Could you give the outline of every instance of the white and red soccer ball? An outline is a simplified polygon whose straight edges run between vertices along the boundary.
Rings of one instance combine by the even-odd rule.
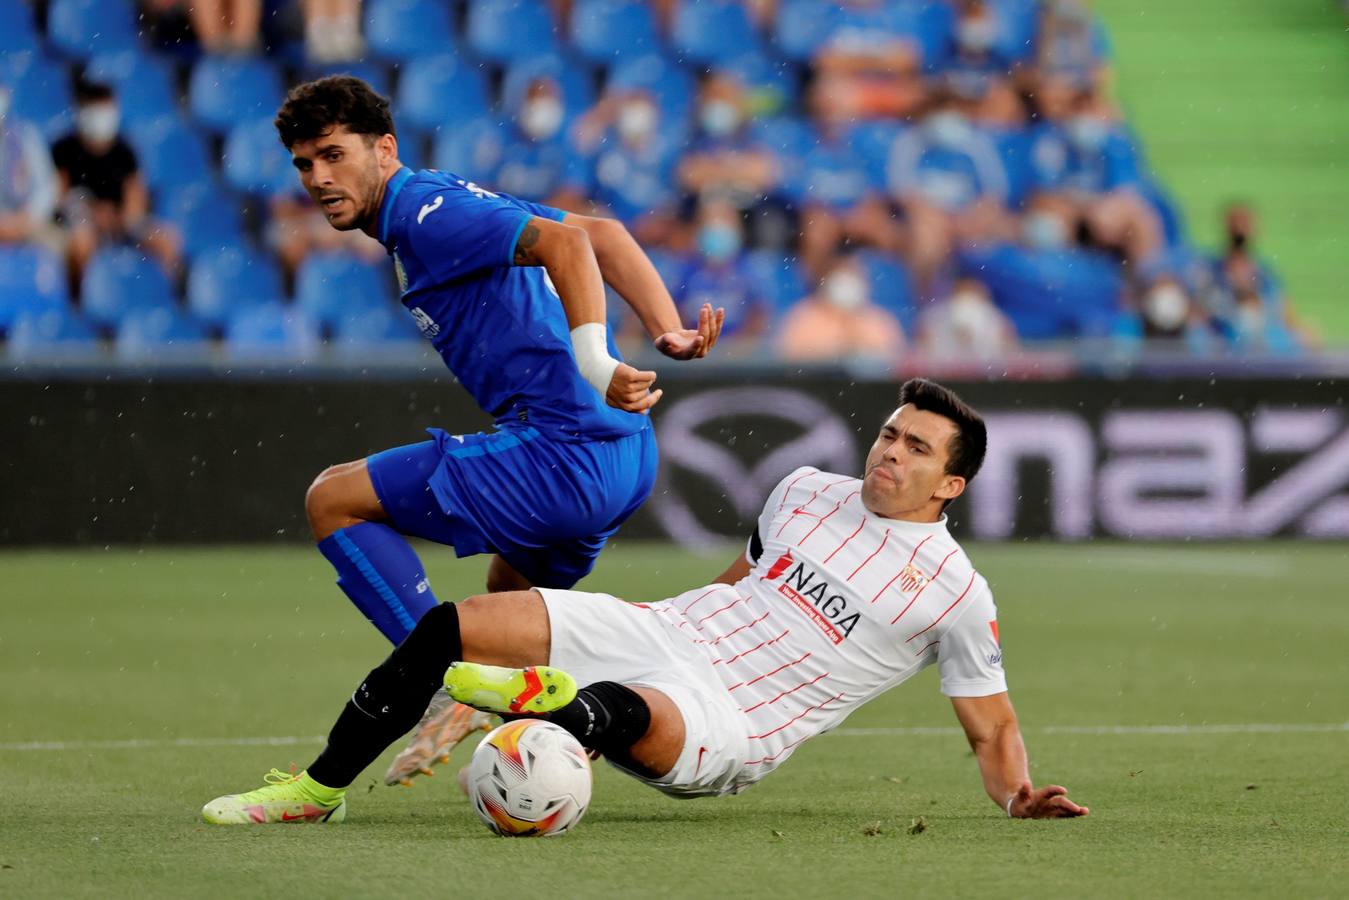
[[[584,749],[571,734],[554,724],[534,719],[522,719],[506,723],[491,732],[477,746],[467,769],[466,790],[477,814],[492,831],[504,836],[547,836],[563,834],[580,822],[590,802],[592,787],[591,765]]]

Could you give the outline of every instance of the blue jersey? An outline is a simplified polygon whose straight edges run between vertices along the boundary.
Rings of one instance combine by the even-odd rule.
[[[609,439],[636,433],[649,425],[648,417],[608,407],[602,395],[579,374],[571,345],[569,325],[561,302],[543,267],[513,266],[515,244],[529,219],[536,216],[561,221],[565,212],[485,190],[452,174],[433,170],[413,171],[404,167],[390,179],[380,211],[378,237],[394,259],[403,302],[456,378],[501,429],[526,424],[547,436],[565,440]],[[609,353],[621,359],[610,334]]]

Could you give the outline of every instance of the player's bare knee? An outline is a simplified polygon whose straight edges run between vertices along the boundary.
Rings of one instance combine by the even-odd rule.
[[[344,518],[342,506],[343,494],[338,478],[343,472],[343,466],[330,466],[317,476],[306,491],[305,500],[306,515],[315,540],[322,540],[339,529]]]

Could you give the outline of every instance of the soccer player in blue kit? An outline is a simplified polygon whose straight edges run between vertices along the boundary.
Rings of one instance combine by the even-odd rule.
[[[589,572],[606,539],[645,501],[656,475],[657,452],[648,412],[662,394],[650,388],[657,375],[622,363],[605,323],[605,282],[633,308],[662,354],[681,360],[703,357],[719,337],[725,311],[702,308],[696,329],[683,328],[670,295],[647,256],[619,222],[571,214],[486,190],[459,176],[433,170],[414,172],[400,163],[389,102],[359,78],[333,75],[292,88],[274,122],[305,188],[335,230],[359,229],[379,240],[392,256],[404,304],[460,383],[495,420],[493,432],[458,435],[431,428],[432,438],[325,469],[308,489],[305,508],[318,548],[337,570],[339,587],[395,646],[436,603],[422,563],[404,536],[416,536],[453,547],[458,557],[489,553],[488,591],[570,587]],[[385,780],[391,784],[425,773],[468,733],[487,724],[484,714],[457,705],[441,692],[432,703],[407,750],[396,759]]]

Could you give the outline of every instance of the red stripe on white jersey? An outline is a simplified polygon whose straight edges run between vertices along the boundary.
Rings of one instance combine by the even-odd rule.
[[[790,629],[786,629],[780,634],[773,638],[765,640],[747,649],[728,659],[718,659],[714,660],[713,665],[725,662],[728,666],[741,660],[745,657],[754,652],[767,646],[771,646],[785,638],[790,634]]]
[[[794,479],[783,493],[783,498],[774,514],[784,509],[787,502],[787,499],[793,487],[799,482],[812,474],[819,474],[817,473],[807,472]]]
[[[813,679],[799,684],[792,688],[781,692],[772,698],[767,700],[761,701],[753,706],[741,710],[746,714],[751,713],[763,706],[773,704],[787,696],[803,688],[813,685],[825,677],[830,673],[822,673]]]
[[[719,584],[709,589],[689,603],[681,612],[683,615],[687,615],[689,611],[695,605],[706,597],[720,590],[726,589],[728,586]]]
[[[825,706],[843,697],[845,693],[841,692],[826,700],[821,703],[803,710],[791,719],[775,728],[767,732],[760,734],[749,736],[751,740],[758,739],[765,739],[788,727],[808,714],[821,709]]]
[[[857,496],[860,492],[854,491],[838,502],[831,511],[819,519],[815,526],[800,539],[797,544],[802,544],[831,517],[839,511],[852,497]]]
[[[933,623],[906,639],[905,644],[934,627],[957,605],[960,603],[969,592],[973,585],[975,579],[976,573],[972,571],[970,581],[965,589],[956,599]]]
[[[703,623],[723,612],[749,600],[748,596],[737,596],[737,598],[730,603],[708,614],[694,624],[697,629],[701,631]]]
[[[905,568],[910,565],[920,549],[931,539],[932,535],[928,535],[915,547],[910,557],[904,566],[899,568],[896,573],[873,597],[871,601],[874,604],[903,573]]]
[[[775,669],[769,672],[761,674],[754,678],[746,682],[739,683],[728,688],[728,690],[735,690],[743,687],[747,687],[803,662],[811,656],[811,652],[807,651],[804,655],[793,661],[782,665]]]
[[[783,748],[776,753],[759,759],[747,761],[744,765],[759,765],[774,761],[814,735],[808,734],[783,747]]]
[[[714,646],[746,629],[758,624],[770,616],[770,611],[765,611],[762,615],[752,621],[741,624],[732,630],[710,641],[710,645]]]
[[[853,577],[857,575],[885,546],[890,536],[890,531],[887,529],[879,545],[844,581],[851,582]]]
[[[855,531],[851,534],[833,551],[824,559],[823,564],[828,564],[831,559],[839,552],[858,534],[859,534],[866,523],[866,519],[864,516],[859,523]]]
[[[929,581],[922,586],[915,594],[908,604],[904,608],[891,622],[893,626],[914,604],[930,585],[936,582],[947,561],[958,552],[958,548],[944,557],[937,570]]]

